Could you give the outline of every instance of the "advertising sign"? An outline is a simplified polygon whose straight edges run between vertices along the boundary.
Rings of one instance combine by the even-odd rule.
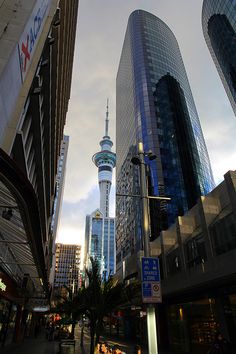
[[[143,302],[146,303],[158,303],[162,302],[161,292],[160,275],[159,262],[158,258],[148,257],[142,257],[142,294]]]
[[[27,73],[30,66],[31,62],[36,46],[44,25],[47,16],[49,11],[50,5],[51,0],[38,0],[25,27],[24,31],[22,35],[18,44],[18,48],[20,64],[22,82],[24,82]]]

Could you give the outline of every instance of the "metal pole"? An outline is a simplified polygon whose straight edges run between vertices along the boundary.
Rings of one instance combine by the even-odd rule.
[[[140,176],[142,207],[143,234],[144,254],[145,258],[150,256],[149,235],[149,227],[150,229],[149,220],[149,212],[148,197],[148,193],[146,179],[146,173],[144,156],[143,143],[140,142],[138,145],[138,152],[140,160]],[[152,304],[147,304],[147,324],[148,346],[148,350],[149,354],[158,354],[157,341],[156,321],[155,310],[155,306]]]

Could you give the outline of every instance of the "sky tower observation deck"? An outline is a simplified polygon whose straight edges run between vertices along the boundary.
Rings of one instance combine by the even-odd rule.
[[[112,180],[112,175],[113,169],[116,164],[116,154],[111,151],[113,144],[108,134],[108,125],[109,121],[108,118],[108,102],[107,107],[105,125],[105,134],[100,142],[101,151],[94,154],[92,159],[94,163],[98,168],[98,177],[100,193],[100,210],[105,217],[109,217],[109,199],[110,191]]]

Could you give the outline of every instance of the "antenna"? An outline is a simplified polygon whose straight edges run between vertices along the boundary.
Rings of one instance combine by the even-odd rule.
[[[109,121],[108,116],[109,115],[108,108],[109,99],[107,98],[106,114],[105,129],[105,136],[108,136],[108,125]]]

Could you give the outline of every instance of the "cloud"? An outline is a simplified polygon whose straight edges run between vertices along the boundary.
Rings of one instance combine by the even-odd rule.
[[[76,240],[80,244],[84,242],[85,224],[85,219],[86,215],[91,214],[99,205],[99,196],[97,186],[89,190],[87,197],[82,198],[75,202],[69,202],[64,199],[62,211],[63,224],[62,222],[59,229],[58,240],[60,242],[64,240],[68,241],[69,238],[73,238],[73,244]]]

